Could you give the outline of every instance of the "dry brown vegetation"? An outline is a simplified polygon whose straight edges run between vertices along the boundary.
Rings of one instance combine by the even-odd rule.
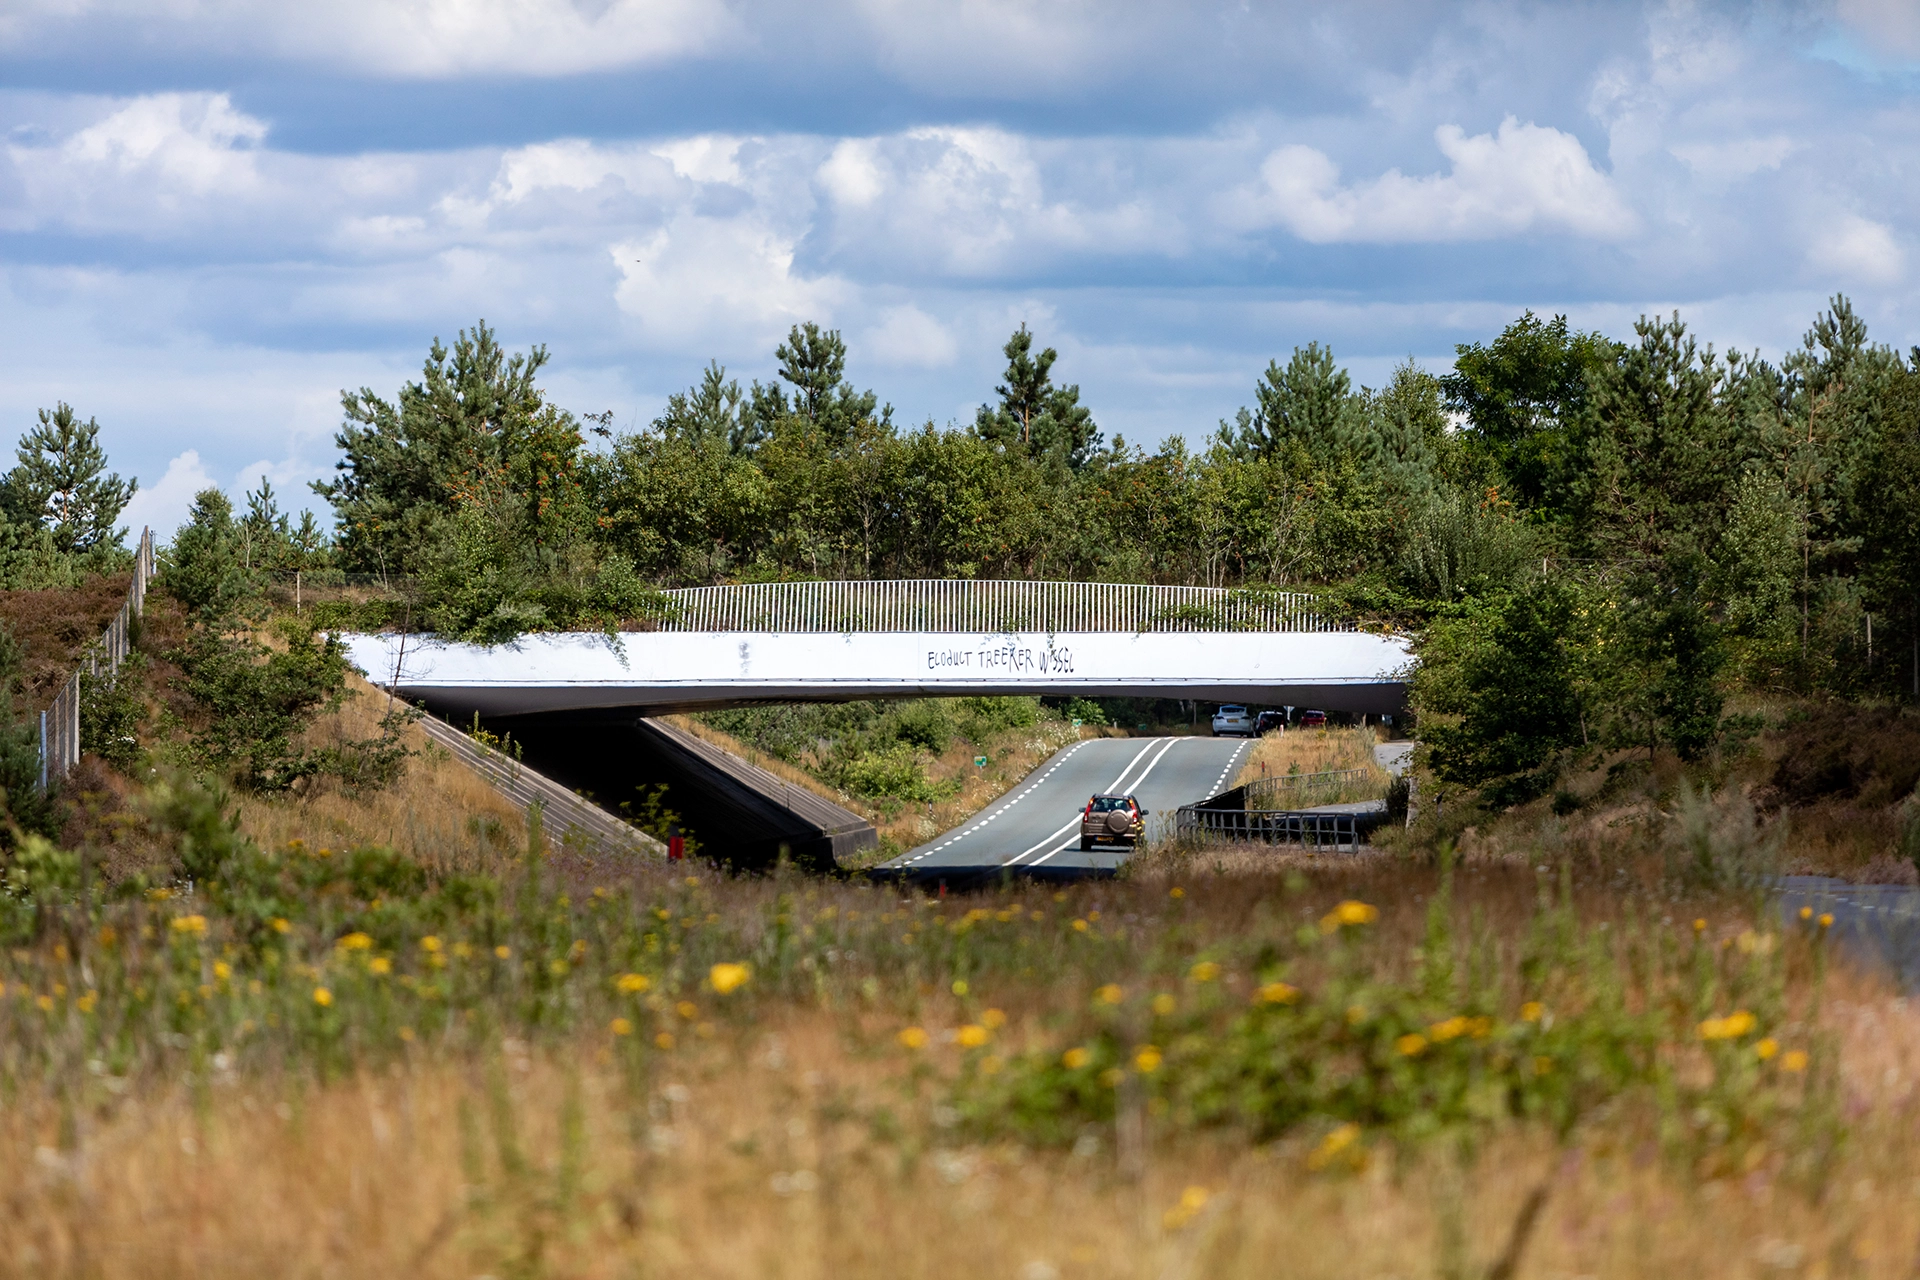
[[[480,777],[431,740],[416,724],[400,730],[405,744],[413,752],[399,781],[385,789],[355,792],[330,779],[320,778],[293,797],[241,796],[236,799],[242,830],[265,847],[279,847],[296,838],[343,848],[361,844],[386,844],[432,866],[487,867],[526,842],[525,817]],[[346,701],[318,719],[305,737],[309,746],[379,737],[390,704],[388,695],[356,674],[349,674]]]
[[[1849,1139],[1814,1187],[1789,1173],[1789,1143],[1745,1147],[1733,1167],[1694,1167],[1664,1151],[1656,1116],[1636,1104],[1603,1114],[1563,1145],[1526,1126],[1500,1126],[1475,1150],[1369,1144],[1362,1159],[1314,1169],[1315,1129],[1264,1142],[1161,1125],[1089,1127],[1070,1149],[973,1137],[942,1110],[937,1082],[958,1054],[941,1036],[991,1002],[1008,1013],[1007,1041],[1050,1042],[1053,1021],[1092,998],[1093,974],[1031,975],[958,996],[929,980],[885,1000],[757,998],[708,1023],[667,1013],[682,1041],[635,1076],[620,1039],[603,1028],[539,1043],[462,1034],[323,1081],[295,1068],[262,1072],[209,1056],[184,1078],[134,1078],[120,1094],[81,1082],[28,1089],[0,1123],[0,1276],[763,1276],[1268,1277],[1307,1277],[1481,1275],[1507,1251],[1524,1202],[1543,1193],[1546,1205],[1511,1274],[1531,1276],[1909,1276],[1917,1258],[1911,1206],[1920,1158],[1904,1135],[1920,1114],[1920,1016],[1872,979],[1845,973],[1829,979],[1820,1019],[1840,1053]],[[1383,905],[1374,946],[1404,956],[1418,944],[1432,874],[1378,854],[1328,870],[1306,890],[1286,888],[1280,868],[1181,879],[1193,928],[1230,937],[1351,894]],[[809,918],[827,906],[927,916],[933,907],[869,889],[748,879],[705,884],[716,913],[741,918],[786,902]],[[1145,880],[977,901],[1114,920],[1163,909],[1169,882]],[[1530,868],[1492,857],[1461,868],[1461,896],[1499,932],[1523,929],[1537,884]],[[1727,901],[1674,903],[1675,914],[1712,909],[1711,933],[1730,942],[1750,923]],[[1579,890],[1582,919],[1627,924],[1619,898],[1600,882]],[[902,1049],[894,1033],[907,1020],[934,1032],[926,1051]]]
[[[1378,730],[1371,728],[1295,728],[1266,734],[1257,741],[1236,778],[1236,786],[1271,777],[1362,769],[1377,775],[1377,781],[1384,786],[1387,775],[1374,758],[1372,746],[1383,739]]]

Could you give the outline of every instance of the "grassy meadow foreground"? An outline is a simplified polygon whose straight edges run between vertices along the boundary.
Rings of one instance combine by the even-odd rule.
[[[184,782],[159,785],[139,802],[152,839],[168,842],[189,878],[102,903],[77,859],[45,846],[17,859],[0,1009],[0,1070],[6,1086],[0,1272],[24,1275],[856,1275],[1167,1276],[1303,1275],[1908,1275],[1920,1158],[1907,1143],[1920,1038],[1904,1002],[1831,964],[1819,919],[1771,925],[1747,896],[1673,889],[1652,846],[1613,862],[1565,838],[1453,865],[1380,853],[1330,866],[1281,861],[1234,873],[1165,850],[1123,881],[940,899],[786,874],[751,879],[546,849],[537,825],[516,850],[483,824],[431,862],[371,844],[256,843],[224,819],[218,799]]]

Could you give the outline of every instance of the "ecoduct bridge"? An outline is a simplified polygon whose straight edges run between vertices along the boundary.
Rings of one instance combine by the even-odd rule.
[[[736,585],[671,591],[657,629],[643,632],[531,634],[507,644],[484,646],[389,634],[347,636],[350,659],[375,682],[454,720],[613,710],[642,716],[765,703],[944,696],[1032,694],[1175,698],[1380,714],[1402,709],[1411,659],[1404,639],[1336,624],[1314,611],[1312,597],[1209,588],[1029,581],[907,580]]]

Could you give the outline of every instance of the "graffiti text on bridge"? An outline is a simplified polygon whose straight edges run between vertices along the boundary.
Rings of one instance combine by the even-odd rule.
[[[1049,646],[1037,649],[1013,642],[980,648],[933,650],[927,651],[927,669],[1014,675],[1074,674],[1071,648]]]

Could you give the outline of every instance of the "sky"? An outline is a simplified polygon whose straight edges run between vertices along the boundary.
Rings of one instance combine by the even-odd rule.
[[[1527,308],[1627,339],[1638,316],[1677,310],[1707,342],[1780,357],[1837,292],[1851,297],[1876,339],[1903,349],[1920,342],[1920,10],[1915,0],[1796,3],[1222,3],[1206,0],[328,0],[3,0],[0,30],[0,447],[60,400],[97,419],[115,467],[142,484],[127,520],[170,533],[202,486],[239,493],[269,478],[293,505],[321,506],[306,484],[332,472],[343,388],[393,394],[418,372],[430,344],[484,319],[510,348],[548,347],[544,384],[560,406],[640,430],[713,359],[743,381],[773,377],[773,349],[793,323],[816,320],[846,337],[851,381],[876,390],[902,424],[968,422],[998,381],[1006,336],[1022,322],[1060,353],[1055,379],[1077,384],[1103,430],[1149,448],[1176,434],[1198,443],[1245,402],[1266,363],[1314,340],[1330,345],[1358,383],[1379,386],[1404,359],[1441,373],[1459,343],[1489,340]]]

